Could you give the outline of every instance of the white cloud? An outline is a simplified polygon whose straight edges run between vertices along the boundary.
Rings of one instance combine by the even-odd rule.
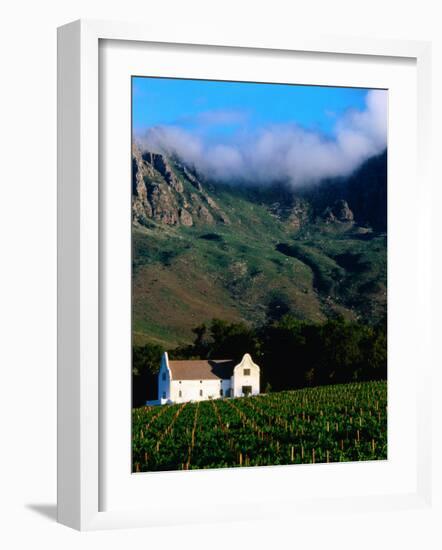
[[[228,143],[218,144],[206,144],[202,138],[177,126],[159,126],[148,129],[146,133],[138,138],[142,146],[153,151],[175,154],[207,176],[217,180],[264,184],[276,181],[287,180],[295,186],[318,182],[325,178],[349,175],[363,162],[372,156],[381,153],[387,145],[387,92],[374,90],[367,93],[366,108],[362,111],[352,110],[336,121],[334,139],[328,139],[316,132],[306,130],[294,124],[278,124],[250,133],[244,133],[231,138]],[[228,124],[237,119],[235,112],[217,111],[201,113],[207,124]]]

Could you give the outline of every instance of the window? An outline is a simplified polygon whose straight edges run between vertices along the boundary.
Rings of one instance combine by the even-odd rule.
[[[252,387],[250,386],[242,386],[242,394],[245,396],[247,396],[251,394],[252,392]]]
[[[220,392],[220,396],[223,396],[223,390],[221,387]]]
[[[179,397],[182,397],[182,392],[183,391],[179,390]]]
[[[203,390],[201,390],[203,389],[199,390],[199,395],[202,396],[203,396]]]
[[[244,376],[250,376],[250,368],[245,368],[243,371]]]
[[[166,392],[163,392],[162,394],[162,398],[164,398],[165,400],[166,396]]]
[[[165,381],[166,379],[166,374],[164,371],[162,374],[162,380]]]
[[[180,384],[183,382],[180,380],[179,383]]]

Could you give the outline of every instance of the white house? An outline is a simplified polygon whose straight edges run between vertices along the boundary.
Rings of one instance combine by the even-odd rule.
[[[226,397],[235,397],[260,394],[260,367],[253,362],[250,354],[245,354],[239,364],[230,360],[182,360],[170,361],[166,351],[162,357],[158,378],[158,399],[157,404],[174,403],[180,403],[188,401],[196,401]]]

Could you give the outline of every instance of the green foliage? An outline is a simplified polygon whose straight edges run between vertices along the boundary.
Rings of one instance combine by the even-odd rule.
[[[317,291],[326,295],[336,294],[335,284],[343,278],[344,270],[337,265],[336,262],[316,249],[297,243],[290,245],[283,243],[278,243],[276,249],[280,252],[291,257],[296,258],[311,268],[314,276],[313,285]]]
[[[284,203],[283,191],[260,190],[219,184],[211,186],[207,185],[209,194],[230,219],[231,224],[197,225],[192,227],[170,226],[152,221],[151,227],[133,228],[134,318],[135,343],[158,342],[169,348],[192,342],[192,329],[196,324],[209,323],[212,318],[222,318],[254,326],[263,324],[266,320],[279,321],[287,312],[298,319],[316,322],[341,314],[347,319],[363,319],[370,324],[376,324],[386,311],[386,236],[356,224],[326,224],[312,216],[299,228],[293,228],[282,215],[274,215],[271,210],[273,201]],[[313,202],[322,200],[320,194]]]
[[[176,349],[171,355],[176,358],[226,358],[240,360],[245,353],[249,353],[261,365],[261,377],[262,387],[268,384],[276,391],[299,388],[314,385],[321,385],[366,380],[375,380],[387,379],[387,347],[385,322],[373,327],[356,322],[345,321],[342,317],[321,323],[315,323],[299,320],[290,315],[285,315],[278,321],[271,321],[260,327],[253,329],[242,323],[229,323],[223,320],[213,319],[209,327],[202,325],[193,329],[196,336],[193,345]]]
[[[158,344],[149,344],[142,346],[133,348],[133,354],[132,371],[134,375],[140,375],[145,372],[149,372],[153,374],[157,373],[159,369],[161,356],[164,350]]]
[[[132,402],[134,407],[138,407],[144,404],[147,400],[157,398],[157,374],[160,366],[161,356],[164,351],[162,347],[156,344],[147,344],[139,347],[134,346],[132,353]]]
[[[271,321],[277,321],[286,315],[290,313],[291,309],[290,299],[285,292],[280,290],[277,290],[270,293],[268,302],[267,307],[267,319]]]
[[[235,360],[240,360],[245,353],[249,353],[256,357],[260,357],[260,344],[255,330],[242,323],[232,323],[219,319],[213,319],[208,328],[205,324],[195,327],[192,331],[195,335],[194,345],[179,347],[171,352],[171,357],[176,359],[183,358],[229,358]]]
[[[346,321],[342,317],[321,323],[301,321],[290,315],[286,315],[277,321],[270,321],[260,327],[252,328],[242,323],[232,323],[214,318],[209,325],[201,324],[193,329],[195,343],[168,350],[171,359],[211,358],[240,360],[245,353],[250,353],[261,368],[261,387],[268,391],[280,391],[313,386],[373,380],[385,380],[387,376],[387,340],[385,319],[374,327],[356,322]],[[157,399],[157,385],[156,374],[159,368],[163,347],[154,343],[133,349],[133,384],[134,406],[142,405],[148,399]]]
[[[134,409],[132,416],[133,452],[133,472],[145,471],[253,466],[368,460],[383,460],[387,458],[387,382],[369,382],[338,385],[233,399],[226,399]]]
[[[218,319],[214,319],[211,324],[210,329],[211,343],[208,357],[214,358],[228,356],[235,360],[241,359],[245,353],[250,353],[259,356],[259,346],[253,330],[242,323],[229,323]]]

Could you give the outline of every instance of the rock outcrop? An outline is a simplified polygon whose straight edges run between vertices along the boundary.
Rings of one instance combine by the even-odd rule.
[[[218,222],[226,224],[230,223],[228,216],[223,212],[216,202],[204,189],[203,185],[196,175],[187,167],[168,158],[164,155],[147,151],[142,152],[135,144],[132,150],[132,218],[135,225],[149,226],[152,221],[171,226],[183,225],[188,227],[198,224],[212,225]]]
[[[171,226],[182,226],[189,227],[197,225],[231,224],[230,220],[214,197],[218,199],[216,185],[206,180],[181,160],[158,153],[142,151],[134,144],[132,154],[132,210],[133,224],[149,227],[153,222]],[[317,188],[310,191],[295,192],[284,186],[270,191],[270,200],[266,190],[260,195],[262,189],[258,191],[256,200],[263,203],[270,212],[293,231],[297,231],[311,223],[344,224],[355,224],[355,216],[346,199],[346,188],[342,184],[335,189],[329,186],[326,193],[319,194]],[[358,206],[355,202],[358,224],[360,222]]]
[[[311,208],[307,201],[303,200],[302,198],[293,196],[289,202],[287,203],[276,202],[271,205],[270,210],[272,214],[286,223],[292,230],[299,230],[304,225],[309,222],[311,214]]]
[[[327,223],[341,222],[344,223],[354,223],[354,215],[348,204],[346,200],[341,199],[336,201],[332,206],[328,206],[324,211],[321,216],[323,220]]]

